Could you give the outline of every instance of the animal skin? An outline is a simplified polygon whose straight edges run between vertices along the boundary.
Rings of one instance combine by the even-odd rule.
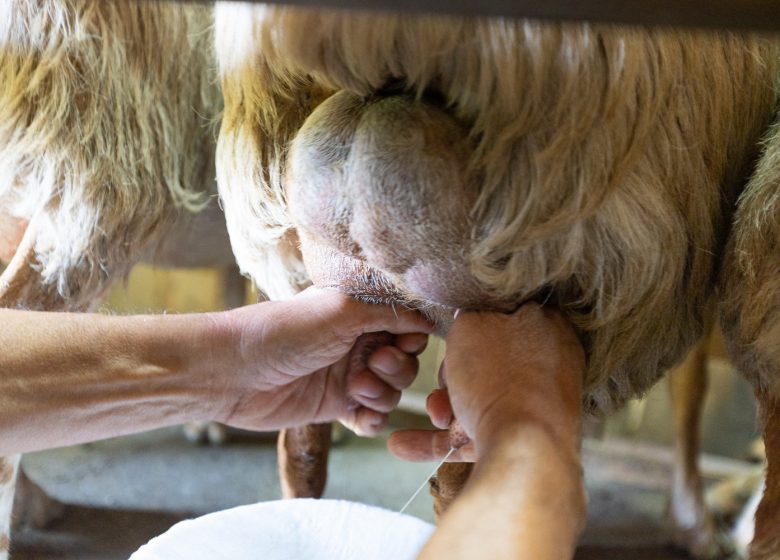
[[[645,392],[701,338],[713,313],[719,268],[736,201],[752,169],[775,107],[778,49],[776,42],[741,33],[656,30],[484,19],[423,18],[260,6],[218,5],[215,14],[215,40],[226,106],[217,151],[218,181],[238,264],[263,287],[283,296],[311,280],[374,302],[396,303],[420,309],[438,323],[443,334],[455,308],[511,310],[531,298],[559,306],[576,327],[588,357],[584,402],[587,413],[604,413]],[[768,529],[753,547],[780,553]]]
[[[65,0],[7,0],[0,3],[0,205],[5,215],[4,226],[15,233],[5,244],[13,248],[23,230],[16,252],[0,279],[0,306],[49,310],[84,310],[96,304],[114,282],[123,279],[136,262],[167,250],[162,240],[199,229],[191,213],[204,207],[215,190],[213,165],[214,137],[213,123],[222,107],[219,89],[208,70],[213,67],[210,8],[141,1]],[[0,458],[0,560],[8,557],[11,508],[19,457]]]

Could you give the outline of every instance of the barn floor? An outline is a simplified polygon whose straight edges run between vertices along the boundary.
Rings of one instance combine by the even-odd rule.
[[[67,506],[63,517],[45,531],[16,531],[12,545],[14,560],[43,560],[66,559],[93,560],[124,559],[138,547],[181,519],[260,500],[274,499],[280,494],[275,469],[275,447],[272,437],[240,437],[222,448],[203,447],[186,442],[178,429],[167,429],[147,434],[25,456],[25,466],[29,476]],[[586,443],[585,463],[590,501],[590,522],[577,560],[613,559],[664,560],[686,558],[668,547],[668,535],[663,523],[670,454],[663,449],[611,441]],[[383,442],[351,438],[333,450],[327,497],[350,499],[398,510],[431,469],[431,465],[412,465],[395,460],[385,451]],[[431,520],[430,497],[422,494],[411,508],[411,514]],[[716,461],[716,470],[727,470],[736,465]]]

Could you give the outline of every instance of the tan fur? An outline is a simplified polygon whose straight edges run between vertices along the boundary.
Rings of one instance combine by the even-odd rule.
[[[739,200],[733,231],[726,253],[723,277],[722,321],[727,347],[737,366],[759,389],[780,395],[778,373],[780,369],[780,261],[780,139],[780,124],[775,124],[764,142],[764,151],[755,173]]]
[[[774,394],[768,391],[758,390],[756,394],[758,399],[767,456],[767,467],[763,495],[755,516],[755,529],[754,538],[750,548],[750,560],[762,560],[780,557],[780,533],[778,529],[780,525],[780,399]]]
[[[728,243],[722,277],[722,294],[721,318],[727,347],[738,368],[749,378],[756,388],[763,419],[763,432],[768,464],[764,494],[756,515],[756,528],[754,541],[750,548],[751,560],[761,560],[780,557],[780,541],[777,528],[780,521],[780,404],[780,264],[780,203],[777,198],[780,191],[780,123],[775,123],[764,142],[764,151],[754,174],[739,200],[732,234]]]
[[[279,241],[294,237],[297,226],[336,253],[360,257],[363,244],[373,247],[367,262],[383,273],[406,298],[426,307],[432,303],[405,286],[404,272],[425,264],[441,286],[452,279],[439,276],[453,261],[420,263],[421,240],[436,225],[415,222],[417,208],[429,211],[448,184],[435,174],[457,158],[436,145],[451,140],[456,154],[467,153],[454,193],[472,193],[475,201],[457,233],[467,238],[465,245],[437,247],[448,258],[461,259],[484,300],[509,306],[547,291],[577,325],[589,352],[587,387],[589,410],[605,410],[643,392],[701,336],[730,210],[775,102],[776,45],[755,37],[726,33],[677,32],[509,21],[384,16],[225,4],[216,9],[216,41],[226,105],[218,151],[218,178],[238,263],[262,284],[270,268],[288,268],[292,288],[305,282],[299,258]],[[318,223],[310,209],[292,210],[287,201],[292,186],[303,193],[319,192],[330,216]],[[392,110],[421,149],[413,152],[391,138],[399,131]],[[406,114],[419,110],[439,131],[438,141]],[[331,100],[319,114],[310,114],[323,98],[338,91],[355,102]],[[367,209],[373,211],[355,232],[348,221]],[[392,184],[405,195],[388,206]],[[406,91],[410,96],[394,110],[387,105]],[[295,173],[319,164],[321,175]],[[349,159],[351,150],[367,154],[368,160]],[[295,166],[288,161],[288,146],[294,141]],[[397,152],[377,154],[370,147],[382,146]],[[417,192],[429,180],[433,192]],[[406,224],[408,232],[398,233],[395,224]],[[391,231],[392,243],[380,242]]]
[[[73,303],[92,300],[103,291],[109,278],[121,278],[170,225],[179,208],[198,209],[212,181],[213,134],[209,125],[219,108],[218,91],[210,76],[210,16],[208,8],[181,7],[163,2],[116,2],[92,0],[10,0],[0,3],[0,204],[17,217],[36,222],[35,251],[45,289]]]

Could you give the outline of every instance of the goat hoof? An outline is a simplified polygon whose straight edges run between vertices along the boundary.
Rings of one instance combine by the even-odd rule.
[[[728,534],[718,529],[711,517],[706,517],[704,521],[693,528],[685,529],[677,529],[674,534],[674,543],[676,547],[686,552],[696,560],[725,560],[734,558],[735,548]]]
[[[214,422],[193,422],[184,425],[182,429],[186,439],[192,443],[201,444],[206,444],[216,446],[220,446],[226,443],[228,436],[226,427],[221,424]]]

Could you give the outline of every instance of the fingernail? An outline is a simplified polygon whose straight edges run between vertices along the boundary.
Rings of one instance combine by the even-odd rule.
[[[369,366],[380,373],[387,375],[393,375],[397,373],[401,365],[402,355],[401,351],[392,347],[387,347],[381,352],[376,353],[369,359]]]

